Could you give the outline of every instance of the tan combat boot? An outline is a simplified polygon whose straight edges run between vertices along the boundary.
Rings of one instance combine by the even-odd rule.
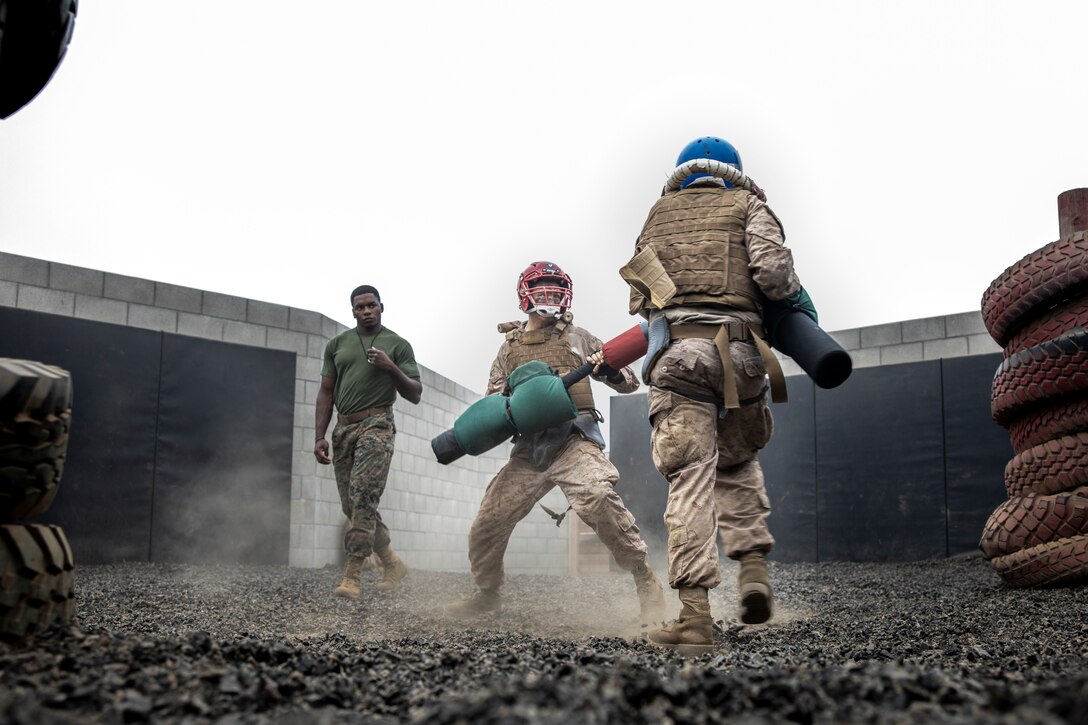
[[[384,550],[377,553],[380,558],[383,570],[383,576],[376,584],[376,588],[380,591],[389,591],[395,589],[399,583],[408,573],[408,568],[404,563],[393,551],[391,547],[388,547]]]
[[[662,583],[649,566],[644,562],[632,571],[640,606],[639,621],[643,624],[659,624],[665,616],[665,601]]]
[[[738,586],[740,598],[739,616],[744,624],[759,624],[767,621],[772,617],[773,603],[773,594],[768,572],[762,552],[755,551],[740,555],[740,569],[738,577]]]
[[[360,578],[364,557],[348,555],[345,570],[342,581],[337,588],[333,592],[335,596],[350,598],[359,600],[361,593]]]
[[[678,618],[666,626],[652,630],[647,635],[647,639],[655,645],[672,649],[685,656],[698,656],[713,651],[713,625],[708,598],[708,590],[701,587],[680,587],[679,596],[683,606]]]
[[[497,589],[481,589],[470,597],[463,600],[445,605],[442,610],[449,616],[461,619],[468,619],[501,609],[501,598]]]

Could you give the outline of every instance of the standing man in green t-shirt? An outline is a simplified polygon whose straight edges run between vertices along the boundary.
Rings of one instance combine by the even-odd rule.
[[[394,589],[407,573],[407,567],[391,549],[389,533],[377,509],[385,485],[394,447],[395,428],[392,407],[398,393],[413,404],[419,404],[422,391],[419,371],[411,344],[381,324],[383,308],[377,288],[364,284],[351,292],[352,312],[357,326],[332,338],[326,345],[316,406],[316,439],[314,454],[319,464],[333,464],[341,504],[350,524],[344,538],[347,561],[343,579],[333,594],[358,599],[361,593],[360,576],[364,560],[375,551],[383,565],[383,576],[376,586],[382,591]],[[331,420],[334,402],[337,413],[337,422],[332,434],[333,457],[325,433]]]

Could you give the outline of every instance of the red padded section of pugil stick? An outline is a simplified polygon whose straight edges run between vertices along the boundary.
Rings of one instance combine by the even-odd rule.
[[[617,371],[643,357],[647,351],[647,339],[640,326],[637,325],[604,343],[602,348],[605,364]]]

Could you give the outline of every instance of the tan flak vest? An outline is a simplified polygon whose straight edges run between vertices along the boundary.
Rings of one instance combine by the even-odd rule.
[[[506,339],[510,347],[509,359],[510,363],[510,371],[523,364],[536,360],[541,361],[548,365],[561,376],[585,362],[571,347],[569,329],[573,316],[568,311],[555,324],[541,329],[530,331],[524,331],[524,323],[503,323],[498,326],[499,331],[506,333]],[[571,399],[578,410],[587,411],[595,409],[589,378],[584,378],[568,389]]]
[[[630,313],[682,306],[716,305],[752,312],[762,312],[762,295],[752,278],[745,240],[745,226],[749,191],[737,188],[697,187],[664,195],[652,208],[636,246],[636,255],[620,273],[631,286]]]
[[[652,208],[636,245],[636,254],[619,272],[631,288],[629,312],[633,314],[683,306],[709,305],[762,314],[763,296],[752,276],[745,239],[748,200],[751,192],[743,189],[714,186],[701,186],[664,194]],[[756,345],[767,368],[774,402],[786,402],[785,380],[780,365],[763,338],[762,325],[749,326],[738,322],[722,325],[669,325],[672,339],[691,337],[714,339],[725,373],[722,394],[724,406],[728,409],[740,407],[728,347],[729,341],[747,341]]]

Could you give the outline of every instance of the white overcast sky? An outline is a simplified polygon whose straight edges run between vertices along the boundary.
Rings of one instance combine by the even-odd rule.
[[[348,292],[359,283],[375,284],[386,302],[385,323],[414,343],[420,363],[479,392],[501,339],[494,324],[519,317],[514,290],[518,272],[532,260],[551,259],[574,276],[576,321],[605,340],[632,325],[618,272],[681,147],[700,134],[732,141],[784,224],[800,275],[829,331],[978,309],[983,290],[1007,265],[1057,237],[1056,196],[1088,183],[1088,100],[1084,80],[1088,2],[922,1],[903,2],[430,2],[162,0],[81,1],[74,39],[60,70],[36,100],[0,124],[0,249],[12,253],[310,309],[350,324]]]

